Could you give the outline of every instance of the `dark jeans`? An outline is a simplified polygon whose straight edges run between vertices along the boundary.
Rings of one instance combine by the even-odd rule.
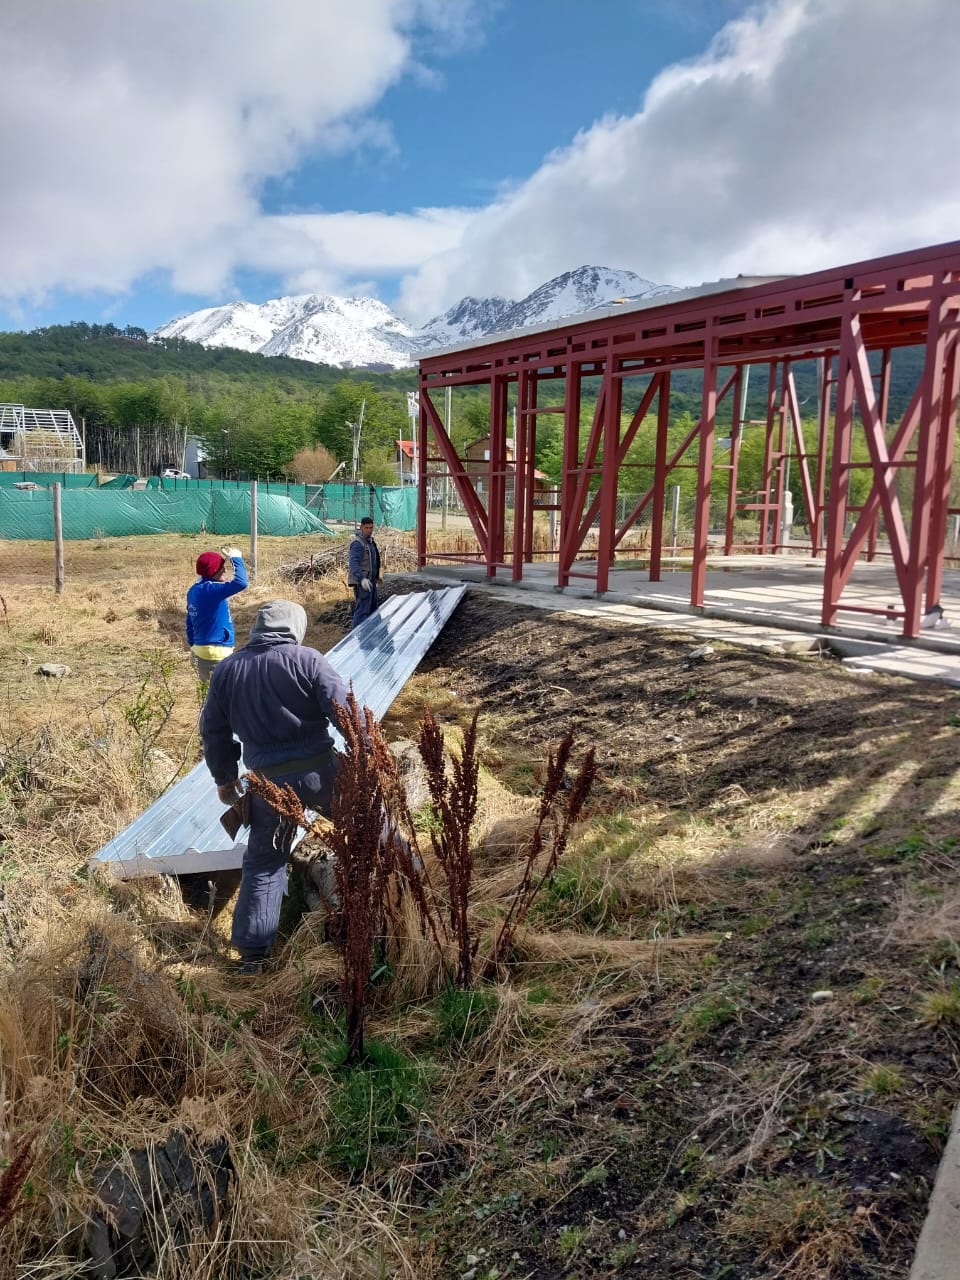
[[[287,886],[287,867],[294,830],[261,798],[251,795],[250,827],[246,853],[243,859],[241,884],[232,922],[232,943],[244,957],[261,958],[267,955],[276,937],[283,897]],[[291,785],[305,806],[329,816],[334,781],[340,757],[331,752],[329,765],[319,771],[273,778],[278,785]]]
[[[355,600],[351,626],[355,628],[378,609],[378,598],[377,583],[372,583],[370,592],[366,592],[356,584],[353,588]]]

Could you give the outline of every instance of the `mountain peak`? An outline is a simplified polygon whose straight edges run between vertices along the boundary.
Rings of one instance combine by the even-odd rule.
[[[486,297],[467,296],[416,331],[375,297],[304,294],[275,298],[259,304],[240,300],[191,313],[157,328],[155,337],[181,337],[209,347],[233,347],[269,355],[281,355],[344,367],[409,367],[424,350],[463,343],[528,326],[549,324],[565,317],[584,313],[622,297],[635,298],[669,292],[671,287],[655,284],[633,272],[586,264],[550,279],[518,302],[498,295]]]

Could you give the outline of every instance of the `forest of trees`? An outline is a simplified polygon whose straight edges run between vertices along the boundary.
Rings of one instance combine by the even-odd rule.
[[[179,339],[151,339],[143,329],[76,323],[21,333],[0,333],[0,400],[47,408],[67,408],[84,427],[89,464],[107,470],[147,474],[180,463],[187,435],[200,439],[210,471],[230,477],[297,478],[294,459],[321,448],[351,468],[353,424],[364,405],[360,463],[365,477],[379,484],[391,479],[395,439],[409,435],[406,393],[416,388],[416,371],[347,370],[281,357],[268,357],[225,348],[210,349]],[[489,400],[484,388],[456,388],[453,395],[451,433],[458,448],[489,433]],[[671,381],[671,443],[678,444],[699,415],[701,386],[699,373],[676,373]],[[642,492],[648,487],[653,459],[653,421],[640,432],[630,451],[620,490]],[[559,482],[562,456],[562,420],[558,414],[538,418],[536,466]],[[763,430],[747,427],[741,445],[739,488],[758,489],[762,481]],[[894,354],[891,418],[901,414],[915,383],[920,360],[910,349]],[[812,361],[796,367],[797,386],[809,447],[815,442],[816,368]],[[766,378],[752,378],[746,417],[763,418]],[[596,379],[584,382],[583,424],[591,419],[598,389]],[[540,403],[562,403],[563,382],[543,384]],[[677,470],[672,478],[687,493],[694,491],[695,471]],[[858,501],[869,472],[854,471],[851,501]],[[796,504],[800,499],[799,468],[793,467],[790,480]],[[625,414],[641,392],[635,381],[624,404]],[[863,441],[856,444],[856,457],[867,457]],[[716,461],[724,462],[722,444]]]
[[[349,461],[353,444],[347,421],[355,421],[364,400],[363,455],[373,463],[392,453],[393,441],[407,426],[406,391],[416,386],[415,372],[349,371],[281,357],[269,357],[228,349],[210,349],[178,339],[150,340],[144,330],[78,323],[22,333],[0,333],[0,400],[71,411],[78,425],[84,424],[88,461],[104,470],[149,473],[180,462],[186,435],[200,439],[212,470],[231,476],[284,477],[296,452],[317,443],[326,446],[337,459]]]

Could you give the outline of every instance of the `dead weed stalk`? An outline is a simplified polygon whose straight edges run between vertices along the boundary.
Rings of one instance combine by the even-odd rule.
[[[0,1176],[0,1232],[23,1206],[24,1202],[20,1197],[35,1158],[35,1143],[40,1130],[34,1129],[17,1146],[10,1161]]]
[[[424,764],[435,820],[430,827],[430,837],[434,852],[443,871],[448,887],[450,920],[458,953],[457,984],[466,989],[472,985],[472,968],[479,941],[470,924],[469,911],[473,870],[472,827],[477,812],[479,768],[477,749],[477,727],[479,711],[475,711],[471,722],[464,735],[460,757],[453,756],[453,781],[447,777],[443,735],[433,715],[428,712],[421,723],[418,746]]]

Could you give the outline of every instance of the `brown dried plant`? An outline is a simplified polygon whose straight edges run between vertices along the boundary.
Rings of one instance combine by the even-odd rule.
[[[18,1145],[10,1161],[0,1175],[0,1232],[23,1205],[21,1194],[35,1158],[36,1130],[23,1139]]]
[[[383,759],[380,750],[373,745],[380,735],[371,709],[361,708],[351,690],[346,707],[337,707],[338,722],[345,744],[332,802],[333,827],[327,840],[335,856],[334,869],[343,921],[342,990],[346,1021],[347,1052],[344,1065],[354,1065],[363,1060],[366,1003],[374,956],[374,947],[384,913],[391,862],[381,851],[384,835],[390,845],[382,778]]]
[[[559,744],[556,755],[550,752],[535,825],[528,844],[523,874],[514,892],[486,966],[486,974],[492,974],[510,949],[517,930],[526,917],[537,895],[556,867],[566,847],[571,829],[585,806],[596,776],[595,753],[593,748],[589,749],[572,784],[566,785],[566,772],[573,746],[573,735],[569,731]],[[547,833],[552,827],[552,839]]]
[[[478,806],[479,759],[477,753],[477,711],[464,735],[462,752],[452,760],[453,778],[447,776],[443,734],[432,714],[428,712],[420,724],[418,747],[424,764],[434,817],[429,829],[430,839],[448,886],[450,921],[457,948],[458,960],[456,982],[465,989],[472,985],[472,969],[479,941],[470,923],[469,911],[473,864],[471,833]]]

